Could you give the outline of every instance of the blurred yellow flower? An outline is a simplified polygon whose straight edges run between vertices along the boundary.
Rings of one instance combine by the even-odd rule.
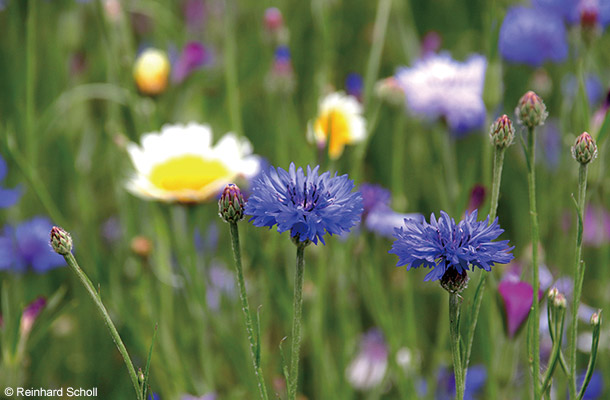
[[[321,147],[328,145],[329,156],[332,160],[339,158],[343,152],[345,144],[353,144],[362,141],[366,137],[365,121],[362,115],[362,108],[357,99],[351,96],[338,92],[329,94],[320,102],[318,115],[313,125],[313,130],[310,134],[310,139],[313,140]]]
[[[130,143],[127,149],[136,171],[127,184],[127,189],[132,193],[142,198],[159,200],[169,202],[199,203],[209,200],[221,191],[225,185],[234,181],[238,176],[250,178],[259,172],[259,158],[251,154],[251,146],[247,139],[241,139],[230,133],[224,135],[216,145],[212,147],[212,132],[209,126],[191,123],[187,125],[165,125],[160,132],[148,133],[142,136],[141,145]]]
[[[150,48],[143,51],[136,60],[133,73],[136,84],[139,90],[143,93],[149,95],[157,95],[164,91],[167,86],[170,69],[170,63],[166,55],[163,51],[156,49]]]

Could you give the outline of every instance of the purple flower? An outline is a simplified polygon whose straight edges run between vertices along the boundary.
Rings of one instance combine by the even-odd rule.
[[[7,208],[12,206],[18,202],[22,194],[22,190],[19,186],[15,188],[11,189],[6,188],[2,187],[1,183],[5,178],[7,174],[8,170],[7,165],[4,159],[0,155],[0,208]]]
[[[589,74],[585,80],[585,88],[589,104],[593,107],[598,105],[605,93],[603,85],[598,76]],[[565,99],[566,98],[571,102],[575,101],[579,88],[579,82],[575,75],[569,75],[562,80],[562,91]]]
[[[531,309],[533,297],[533,288],[528,282],[522,281],[515,281],[511,279],[506,279],[499,282],[498,289],[504,308],[504,317],[505,327],[509,338],[513,338],[527,318]],[[542,290],[539,290],[539,301],[543,294]]]
[[[361,192],[363,201],[363,215],[367,215],[374,210],[378,208],[382,208],[385,209],[389,208],[391,200],[391,192],[385,188],[380,185],[367,183],[360,184],[359,191]]]
[[[324,244],[323,236],[327,233],[331,235],[347,232],[360,221],[362,206],[362,198],[360,192],[353,192],[354,184],[346,175],[332,177],[328,171],[318,176],[319,165],[312,170],[308,165],[306,175],[301,167],[297,169],[292,162],[288,171],[278,168],[271,167],[252,182],[251,194],[246,204],[244,214],[252,216],[250,220],[257,227],[267,226],[271,228],[276,225],[279,233],[290,231],[290,236],[302,241],[309,240],[317,244],[318,239]]]
[[[192,31],[196,31],[195,32],[203,30],[207,13],[207,8],[204,0],[187,0],[184,4],[183,11],[187,27]]]
[[[210,49],[198,42],[193,41],[186,44],[182,51],[172,66],[172,81],[175,83],[179,83],[183,81],[192,73],[196,70],[204,66],[209,65],[213,62],[213,55]]]
[[[421,266],[433,269],[426,276],[424,281],[439,280],[447,271],[452,270],[461,275],[474,266],[487,271],[491,271],[491,266],[496,263],[505,264],[512,260],[514,256],[509,252],[514,248],[508,246],[508,240],[493,242],[504,230],[500,228],[497,222],[497,217],[490,225],[489,217],[484,221],[477,221],[477,210],[467,215],[458,224],[443,210],[438,221],[432,213],[430,223],[405,218],[403,227],[396,229],[394,235],[396,239],[389,253],[397,254],[399,258],[397,266],[407,265],[407,270]]]
[[[432,55],[436,54],[441,47],[442,37],[435,31],[428,31],[422,40],[421,46],[422,58]]]
[[[485,200],[486,196],[486,187],[480,184],[477,184],[471,189],[469,201],[467,208],[467,212],[471,213],[475,210],[481,207]]]
[[[23,336],[27,335],[30,333],[34,323],[40,313],[47,304],[45,297],[38,297],[24,309],[21,319],[20,328],[20,334]]]
[[[382,382],[386,372],[388,363],[388,348],[381,330],[374,328],[364,334],[361,339],[358,353],[346,369],[346,375],[348,380],[353,387],[360,390],[365,390],[373,388],[377,386]]]
[[[547,14],[553,14],[562,19],[570,25],[576,24],[581,21],[582,13],[586,11],[591,12],[596,12],[599,23],[605,28],[610,22],[610,0],[533,0],[532,3],[538,10]]]
[[[9,270],[22,273],[27,271],[29,266],[34,271],[38,273],[43,273],[51,269],[65,265],[64,258],[52,250],[48,241],[50,231],[53,226],[50,220],[44,217],[36,217],[28,221],[21,223],[17,227],[5,226],[4,232],[0,237],[0,270]]]
[[[518,6],[509,9],[501,26],[499,36],[499,52],[507,62],[526,64],[535,67],[541,66],[544,62],[549,61],[558,63],[564,61],[568,55],[567,33],[562,20],[554,14],[546,13],[533,9]]]
[[[399,84],[405,92],[408,107],[411,112],[429,119],[444,117],[451,131],[458,135],[462,135],[476,129],[481,128],[485,121],[486,110],[482,98],[487,61],[483,55],[472,55],[466,62],[462,63],[453,60],[449,54],[443,53],[439,55],[431,55],[417,61],[412,68],[400,68],[395,76]]]

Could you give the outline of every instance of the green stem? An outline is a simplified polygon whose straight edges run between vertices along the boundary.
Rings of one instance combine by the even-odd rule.
[[[532,370],[533,378],[534,400],[539,400],[541,395],[539,382],[540,380],[540,352],[539,323],[539,304],[538,300],[539,284],[539,277],[538,254],[539,232],[538,219],[536,207],[536,189],[535,166],[535,128],[528,128],[528,144],[527,148],[528,168],[528,183],[530,214],[530,218],[532,241],[532,266],[533,274],[532,278],[533,294],[534,292],[530,317],[530,323],[532,339],[532,355],[531,353],[533,372]]]
[[[571,398],[576,398],[576,385],[577,347],[578,309],[580,302],[584,277],[585,267],[582,261],[582,245],[583,223],[587,180],[588,164],[580,164],[579,173],[578,186],[577,211],[578,215],[577,222],[577,230],[574,273],[574,293],[572,307],[572,316],[570,325],[569,358],[569,365],[570,377],[569,386]]]
[[[141,400],[141,391],[135,369],[127,351],[103,303],[99,294],[95,289],[92,283],[84,272],[79,266],[76,260],[72,254],[68,253],[64,257],[69,266],[75,273],[85,288],[101,314],[109,330],[113,340],[123,358],[129,373],[133,385],[136,392],[136,398]]]
[[[300,350],[301,338],[302,292],[304,280],[304,250],[306,246],[306,242],[299,242],[297,245],[296,268],[294,284],[293,318],[292,331],[291,363],[288,386],[288,400],[295,400],[297,394],[298,372],[299,354]]]
[[[405,148],[404,113],[400,112],[395,118],[394,124],[395,123],[392,141],[392,190],[395,200],[394,202],[397,209],[402,210],[405,208],[407,199],[406,198],[404,188],[404,160]]]
[[[226,15],[224,24],[225,28],[225,74],[227,95],[229,112],[232,130],[238,135],[243,135],[242,123],[240,113],[240,99],[238,85],[238,76],[236,54],[236,47],[234,23],[234,11],[230,11],[235,7],[227,3],[225,14]]]
[[[262,400],[267,400],[268,396],[264,380],[263,373],[260,363],[260,336],[258,339],[259,343],[258,346],[254,336],[254,331],[251,313],[247,296],[245,282],[243,272],[238,227],[236,222],[229,222],[235,264],[238,281],[239,292],[242,308],[244,315],[247,333],[250,344],[250,350],[255,374],[258,384],[259,393]]]
[[[26,157],[31,165],[36,162],[36,145],[38,141],[34,131],[35,101],[36,57],[36,28],[37,0],[30,0],[28,3],[28,9],[26,39],[26,60],[25,99],[25,115]]]
[[[368,106],[373,89],[375,80],[379,71],[380,61],[385,39],[390,12],[391,10],[392,0],[379,0],[377,8],[375,23],[373,31],[373,37],[371,49],[368,59],[364,85],[364,104]]]
[[[451,347],[453,362],[456,387],[456,400],[462,400],[464,395],[465,380],[464,371],[462,367],[460,345],[459,319],[460,317],[460,296],[456,293],[449,293],[449,307]]]
[[[469,363],[476,326],[478,321],[478,317],[486,285],[488,273],[481,273],[479,282],[476,290],[471,313],[471,322],[468,329],[466,339],[466,351],[464,357],[464,370],[467,371]],[[491,205],[489,217],[490,224],[491,222],[492,224],[496,217],[498,204],[500,184],[504,158],[505,148],[500,149],[495,146],[494,156],[493,177],[492,184]]]

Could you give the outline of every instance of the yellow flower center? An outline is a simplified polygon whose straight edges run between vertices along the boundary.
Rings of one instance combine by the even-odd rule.
[[[179,157],[173,158],[155,166],[150,173],[150,181],[157,187],[169,191],[192,190],[196,191],[201,189],[219,179],[225,178],[229,181],[233,175],[220,160],[207,160],[195,155],[184,155]]]
[[[337,158],[342,154],[345,144],[351,143],[351,134],[350,134],[348,121],[346,117],[341,111],[335,110],[330,110],[323,113],[315,122],[314,127],[315,131],[323,133],[329,142],[329,154],[331,158]]]

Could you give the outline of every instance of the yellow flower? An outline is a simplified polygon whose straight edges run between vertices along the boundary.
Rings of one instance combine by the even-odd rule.
[[[173,202],[197,203],[206,201],[218,194],[226,184],[233,182],[237,176],[248,178],[254,176],[259,171],[259,158],[251,154],[251,144],[245,139],[239,139],[232,133],[225,134],[216,145],[212,147],[212,132],[209,126],[192,123],[186,125],[165,125],[160,132],[148,133],[142,136],[141,145],[130,143],[127,149],[136,170],[135,175],[127,182],[127,190],[142,198]]]
[[[315,140],[320,147],[324,146],[328,143],[329,158],[336,159],[340,157],[346,144],[353,144],[361,141],[366,137],[365,121],[362,115],[362,108],[359,102],[353,97],[339,92],[330,94],[320,102],[318,115],[313,125],[313,131],[310,138]]]
[[[166,55],[163,51],[156,49],[145,49],[136,60],[133,73],[136,84],[139,90],[143,93],[149,95],[157,95],[164,91],[167,86],[170,69],[170,64]]]

